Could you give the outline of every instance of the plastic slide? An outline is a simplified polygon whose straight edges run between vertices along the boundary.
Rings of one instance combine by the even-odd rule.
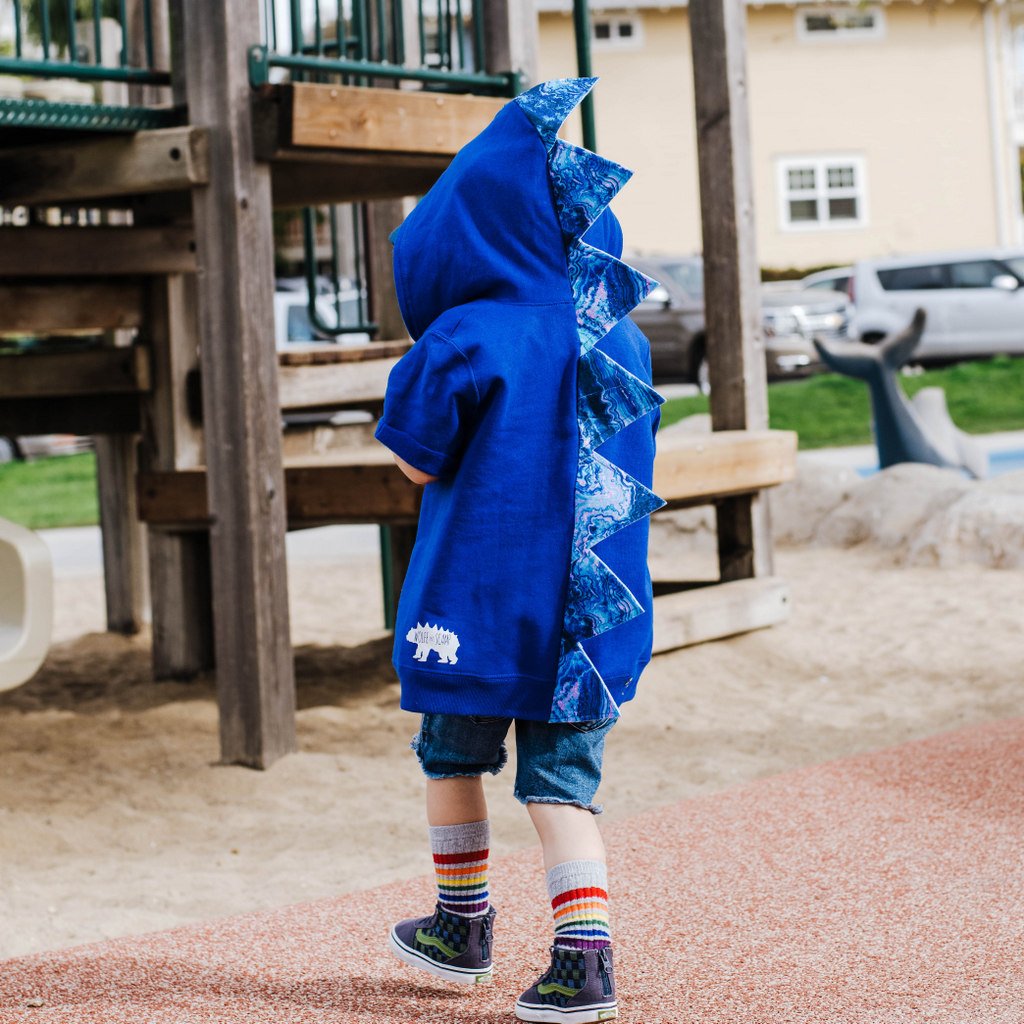
[[[43,541],[32,531],[0,518],[0,690],[10,689],[30,679],[39,669],[48,651],[52,634],[53,612],[53,577],[50,553]]]

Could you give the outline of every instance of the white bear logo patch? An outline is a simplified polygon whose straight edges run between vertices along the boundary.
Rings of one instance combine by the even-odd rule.
[[[441,664],[457,664],[457,653],[460,643],[458,636],[452,631],[437,625],[423,624],[417,623],[416,628],[410,628],[406,635],[406,641],[416,644],[416,650],[413,655],[414,660],[427,663],[431,649],[437,653]]]

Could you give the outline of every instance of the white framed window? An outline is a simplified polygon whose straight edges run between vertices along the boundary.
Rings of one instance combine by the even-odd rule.
[[[864,227],[867,223],[867,195],[865,162],[863,157],[855,155],[785,157],[777,160],[777,181],[781,227],[785,230],[796,231]]]
[[[638,14],[593,15],[591,22],[591,36],[594,49],[639,49],[642,45],[642,21]]]
[[[796,13],[797,36],[799,40],[811,42],[833,40],[847,41],[877,39],[885,35],[885,17],[881,7],[844,6],[798,9]]]

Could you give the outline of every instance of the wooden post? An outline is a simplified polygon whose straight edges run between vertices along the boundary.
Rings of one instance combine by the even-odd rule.
[[[201,431],[189,418],[186,399],[186,377],[198,363],[197,281],[194,275],[170,275],[151,279],[146,312],[146,335],[151,351],[152,391],[143,405],[143,439],[146,469],[165,471],[193,468],[205,463]],[[213,621],[208,534],[204,531],[175,531],[151,527],[149,531],[149,565],[152,611],[152,665],[155,679],[189,679],[214,665]]]
[[[129,635],[137,634],[148,616],[145,527],[139,522],[135,489],[136,455],[137,438],[129,433],[94,436],[97,465],[97,482],[103,555],[107,626],[108,631]]]
[[[766,369],[760,319],[759,274],[756,243],[746,74],[745,7],[743,0],[691,0],[689,11],[695,94],[705,282],[705,301],[713,430],[759,430],[767,427]],[[722,581],[772,574],[770,522],[766,503],[761,496],[729,498],[717,504],[719,561]]]
[[[191,123],[207,128],[210,134],[210,183],[192,190],[197,249],[204,421],[209,492],[216,657],[222,760],[262,768],[296,747],[294,676],[289,624],[285,546],[285,513],[276,356],[272,340],[274,278],[270,167],[254,160],[247,47],[259,38],[258,0],[174,0],[183,29],[185,87]]]
[[[516,0],[483,0],[483,8],[485,48],[485,69],[488,73],[497,74],[513,71],[521,72],[526,85],[535,83],[537,69],[537,28],[538,20],[532,3],[521,3]]]

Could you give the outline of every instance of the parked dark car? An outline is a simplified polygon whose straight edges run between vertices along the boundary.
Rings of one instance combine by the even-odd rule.
[[[703,263],[701,257],[656,257],[626,256],[626,262],[660,282],[659,287],[630,315],[650,340],[654,383],[694,382],[707,391],[707,352],[703,292]],[[830,339],[846,337],[852,310],[847,295],[834,292],[766,288],[762,295],[762,324],[765,341],[767,377],[772,380],[804,376],[824,369],[810,340],[816,335]]]

